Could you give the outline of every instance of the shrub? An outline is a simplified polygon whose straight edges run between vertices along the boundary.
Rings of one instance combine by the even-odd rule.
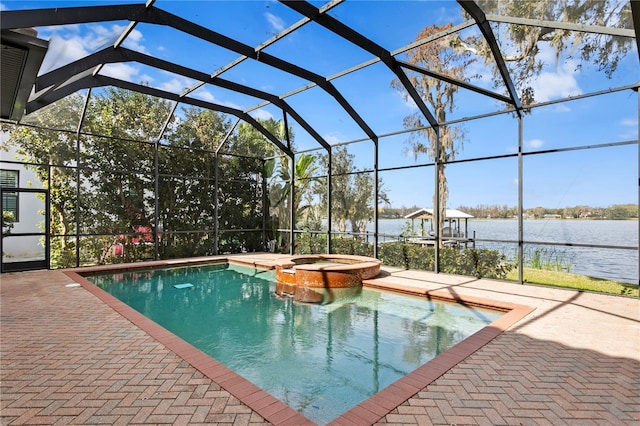
[[[515,266],[508,262],[505,255],[498,251],[486,249],[461,249],[444,247],[440,251],[440,271],[445,273],[472,276],[479,278],[488,278],[505,279],[508,272]],[[386,265],[410,269],[433,271],[435,263],[435,249],[431,247],[423,247],[415,244],[394,243],[390,244],[381,244],[378,256]]]
[[[295,247],[294,254],[311,254],[326,253],[326,243],[327,239],[326,234],[317,233],[309,232],[304,232],[306,233],[297,234],[295,238]]]
[[[356,255],[373,257],[373,245],[369,243],[349,238],[333,238],[332,241],[332,253],[337,254]]]
[[[508,272],[512,270],[514,265],[508,262],[506,256],[498,251],[486,249],[462,249],[445,247],[440,250],[440,271],[445,273],[486,278],[505,279]],[[425,247],[415,244],[397,242],[379,245],[378,258],[386,265],[408,269],[431,271],[435,271],[435,249],[431,247]],[[333,238],[332,243],[332,253],[337,254],[368,256],[373,257],[373,245],[369,243],[355,239],[345,238]],[[311,254],[324,253],[326,248],[326,236],[320,235],[302,234],[296,238],[296,254]]]

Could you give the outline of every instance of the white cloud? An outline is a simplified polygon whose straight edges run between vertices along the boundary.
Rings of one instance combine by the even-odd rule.
[[[153,77],[147,74],[144,74],[140,76],[140,80],[139,81],[143,83],[149,83],[149,84],[155,80]]]
[[[198,90],[194,92],[189,96],[200,99],[207,102],[213,103],[217,102],[213,94],[206,90]]]
[[[637,139],[638,135],[637,131],[633,130],[629,130],[628,132],[624,132],[619,134],[618,137],[622,140],[632,140]]]
[[[541,148],[544,144],[544,142],[540,139],[532,139],[528,141],[526,141],[524,142],[524,146],[527,148],[532,149],[536,149]]]
[[[126,27],[122,26],[113,24],[110,29],[102,25],[95,25],[90,28],[93,34],[91,32],[87,33],[88,35],[87,39],[98,40],[101,42],[107,41],[109,39],[117,37],[122,31]]]
[[[162,83],[157,86],[159,89],[178,94],[181,94],[184,90],[190,86],[189,80],[181,78],[173,78],[169,80]]]
[[[564,104],[556,104],[554,110],[554,112],[563,112],[561,113],[567,112],[571,112],[571,108],[569,108],[566,104],[562,103]]]
[[[244,108],[239,105],[229,101],[226,101],[221,104],[238,110],[243,110]],[[268,118],[266,119],[270,119],[274,117],[273,116],[272,114],[267,112]]]
[[[624,127],[618,136],[622,139],[625,140],[637,139],[638,135],[638,120],[634,118],[628,118],[620,121],[620,125]]]
[[[129,64],[123,63],[116,63],[112,64],[107,64],[101,69],[100,74],[108,76],[125,81],[136,82],[135,77],[140,72],[137,68]]]
[[[123,47],[143,53],[149,53],[145,46],[142,43],[144,40],[143,34],[137,29],[133,29],[128,35],[123,44]],[[125,27],[120,27],[123,29],[118,33],[120,34]]]
[[[557,73],[542,72],[539,76],[531,85],[534,90],[535,99],[539,102],[543,102],[555,99],[564,98],[571,96],[581,95],[582,91],[579,87],[573,72],[568,72],[566,66],[556,72]]]
[[[267,120],[274,119],[274,116],[268,111],[264,109],[261,108],[259,109],[251,112],[250,114],[253,118],[261,120]]]
[[[344,138],[341,138],[340,135],[333,133],[329,134],[327,134],[323,136],[324,140],[330,144],[331,145],[333,145],[341,142],[344,141]]]
[[[74,25],[66,25],[62,26],[40,28],[39,38],[49,38],[49,48],[40,72],[47,72],[86,56],[94,52],[113,44],[124,31],[125,26],[119,25],[113,25],[109,27],[102,25],[88,25],[84,26]],[[147,49],[141,44],[144,38],[141,32],[134,29],[128,36],[124,43],[124,47],[146,53]],[[136,75],[131,70],[132,66],[128,65],[127,67],[121,67],[119,74]],[[126,68],[130,70],[125,72]]]
[[[38,27],[38,35],[39,37],[47,39],[55,35],[70,33],[79,34],[81,28],[80,24],[66,24],[68,25]]]
[[[53,35],[49,41],[49,47],[40,70],[43,73],[67,64],[88,55],[88,52],[81,38],[75,37],[68,39],[64,39],[57,35]]]
[[[415,102],[410,96],[404,96],[401,92],[397,90],[393,92],[393,96],[397,97],[401,102],[403,106],[413,112],[418,110],[417,104]]]
[[[267,13],[266,11],[265,16],[267,20],[273,29],[274,29],[278,32],[280,32],[285,29],[285,24],[283,20],[279,17],[268,12]]]
[[[457,19],[459,19],[459,14],[455,8],[441,6],[441,7],[434,11],[434,15],[437,15],[437,19],[434,21],[441,24],[445,24],[451,22],[456,22]]]
[[[208,102],[226,106],[238,110],[242,110],[243,108],[236,104],[232,102],[228,101],[223,101],[220,99],[216,98],[216,96],[206,88],[208,86],[202,86],[197,89],[189,94],[188,96]],[[186,82],[190,82],[189,86],[185,86],[180,90],[176,90],[180,83],[181,79],[173,79],[171,83],[175,86],[173,88],[169,88],[169,86],[165,86],[169,90],[175,93],[181,93],[187,87],[192,87],[196,82],[188,79],[181,80],[186,83]],[[267,118],[274,118],[270,113]]]
[[[102,49],[114,43],[120,35],[124,27],[116,25],[112,25],[110,29],[102,25],[91,25],[82,37],[82,41],[88,52],[93,52]]]
[[[523,148],[526,149],[537,149],[541,148],[544,144],[544,141],[540,139],[532,139],[527,141],[523,141]],[[512,146],[505,149],[510,153],[517,153],[518,151],[518,147],[516,146]]]
[[[556,58],[555,48],[545,45],[540,48],[539,58],[545,65],[543,69],[531,83],[536,101],[541,102],[583,94],[576,79],[579,73],[578,68],[578,64],[575,60],[564,58]]]
[[[495,89],[493,86],[493,76],[492,69],[488,66],[482,60],[478,59],[465,67],[465,73],[474,77],[471,84],[484,88],[488,90],[495,91]]]

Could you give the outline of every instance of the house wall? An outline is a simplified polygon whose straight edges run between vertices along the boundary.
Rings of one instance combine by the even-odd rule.
[[[44,224],[44,200],[40,199],[39,194],[29,193],[21,193],[19,199],[19,220],[14,225],[11,233],[40,233]],[[36,259],[44,259],[44,248],[40,236],[9,236],[3,238],[3,261],[18,261]],[[43,188],[43,184],[39,180],[34,172],[19,164],[9,163],[18,159],[17,154],[13,148],[8,151],[0,150],[0,168],[4,170],[19,170],[19,188]],[[9,136],[5,133],[0,133],[0,139],[3,143]]]

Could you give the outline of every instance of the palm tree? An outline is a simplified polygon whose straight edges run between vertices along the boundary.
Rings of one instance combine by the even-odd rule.
[[[296,159],[293,178],[294,186],[294,191],[293,202],[291,207],[297,218],[301,217],[303,213],[311,207],[311,204],[301,205],[304,196],[312,188],[312,184],[318,179],[312,177],[319,167],[315,164],[315,157],[310,154],[300,154]],[[275,178],[277,181],[272,187],[270,192],[271,196],[271,204],[272,208],[276,209],[278,218],[281,222],[289,212],[289,202],[291,190],[291,159],[285,155],[279,156],[279,168]]]

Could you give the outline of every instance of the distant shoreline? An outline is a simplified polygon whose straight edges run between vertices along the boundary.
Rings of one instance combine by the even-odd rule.
[[[599,217],[595,218],[573,218],[557,217],[529,218],[527,217],[522,220],[565,220],[588,221],[600,221],[604,220],[623,221],[639,221],[640,218],[623,218],[619,219],[611,218],[603,218]],[[467,219],[470,221],[477,220],[518,220],[517,217],[506,218],[496,217],[485,217],[483,218],[477,217]],[[377,219],[389,219],[398,220],[403,219],[408,221],[412,220],[404,217],[390,216],[383,216],[379,215]]]

